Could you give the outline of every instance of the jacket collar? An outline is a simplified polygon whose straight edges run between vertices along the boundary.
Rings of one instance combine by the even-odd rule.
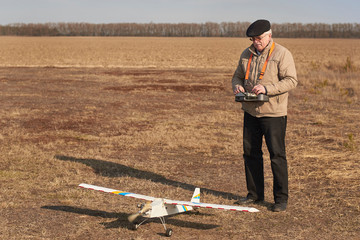
[[[273,42],[273,39],[270,40],[270,41],[263,51],[259,54],[258,54],[256,49],[255,48],[253,44],[249,47],[249,51],[254,54],[254,55],[259,56],[263,53],[266,52],[267,54],[270,50],[271,46]]]

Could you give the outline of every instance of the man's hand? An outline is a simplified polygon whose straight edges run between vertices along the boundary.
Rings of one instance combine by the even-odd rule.
[[[240,85],[236,85],[234,90],[234,94],[236,94],[240,92],[245,92],[245,89]]]
[[[257,85],[253,87],[255,88],[252,89],[252,93],[255,93],[257,95],[262,94],[266,94],[266,90],[264,86],[260,84]]]

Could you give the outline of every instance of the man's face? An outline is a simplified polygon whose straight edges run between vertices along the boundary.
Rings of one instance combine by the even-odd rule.
[[[253,43],[254,47],[260,52],[262,52],[268,44],[270,42],[272,34],[270,33],[264,33],[262,35],[250,38],[250,39]]]

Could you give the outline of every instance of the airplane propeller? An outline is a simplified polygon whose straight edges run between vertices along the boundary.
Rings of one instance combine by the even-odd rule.
[[[151,209],[151,202],[147,202],[141,209],[139,212],[132,214],[128,217],[129,222],[133,223],[137,218],[146,212]]]

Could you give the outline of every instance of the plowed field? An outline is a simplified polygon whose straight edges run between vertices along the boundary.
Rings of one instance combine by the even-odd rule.
[[[127,220],[128,215],[138,210],[136,206],[139,200],[77,188],[81,182],[157,197],[190,201],[194,187],[201,187],[201,201],[206,202],[232,205],[235,199],[246,195],[246,190],[242,154],[242,111],[239,103],[235,103],[230,82],[242,50],[251,43],[246,39],[228,38],[25,38],[0,37],[0,192],[0,239],[163,239],[165,230],[158,219],[146,224],[135,231]],[[260,213],[247,213],[206,209],[167,218],[167,226],[174,230],[173,239],[358,239],[360,232],[360,132],[359,128],[360,106],[359,102],[360,40],[328,39],[274,39],[294,53],[300,85],[290,93],[287,136],[286,140],[290,186],[289,206],[286,212],[274,213],[269,210],[272,204],[272,177],[269,157],[264,146],[266,201],[264,205],[250,205],[259,209]]]

